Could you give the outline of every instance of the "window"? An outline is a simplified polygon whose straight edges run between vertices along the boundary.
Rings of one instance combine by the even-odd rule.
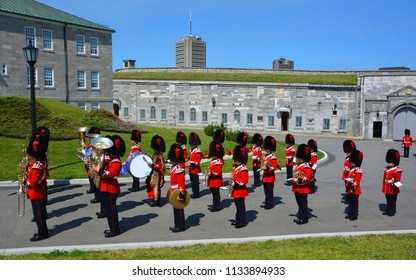
[[[202,121],[204,122],[208,122],[208,112],[207,111],[203,111],[202,114]]]
[[[31,43],[33,44],[31,45],[36,47],[36,37],[35,28],[33,27],[25,27],[25,33],[26,45],[30,45],[28,44]]]
[[[95,55],[97,56],[99,55],[98,42],[98,38],[96,37],[91,37],[90,40],[90,51],[91,55]]]
[[[91,88],[94,89],[98,89],[100,88],[99,83],[99,72],[92,71],[91,74]]]
[[[81,35],[76,35],[76,50],[77,54],[85,54],[85,36]]]
[[[140,119],[145,119],[146,118],[145,109],[140,109]]]
[[[30,68],[28,65],[26,73],[27,79],[27,85],[29,88],[31,84],[30,81]],[[34,76],[35,86],[37,86],[38,85],[37,80],[37,69],[38,68],[34,67]]]
[[[347,127],[347,119],[343,118],[342,117],[339,121],[339,130],[342,131],[346,131]]]
[[[238,124],[240,124],[240,111],[236,110],[234,112],[234,122]]]
[[[44,86],[47,87],[54,87],[54,70],[51,68],[44,68]]]
[[[3,75],[7,75],[8,73],[7,68],[7,64],[2,64],[2,73]]]
[[[274,127],[274,116],[268,116],[268,126],[270,127]]]
[[[48,50],[53,50],[52,32],[53,31],[49,30],[43,29],[42,32],[42,39],[43,49]]]
[[[302,117],[300,116],[296,116],[296,121],[295,126],[298,127],[302,127]]]
[[[150,119],[156,119],[156,108],[153,106],[151,106],[150,111]]]
[[[123,116],[125,117],[129,117],[129,108],[127,107],[123,107]]]
[[[247,124],[253,124],[253,114],[252,113],[248,113],[247,116]]]
[[[166,120],[167,118],[167,110],[166,109],[162,109],[161,112],[161,118],[162,120]]]
[[[86,110],[86,102],[84,101],[79,101],[78,104],[78,108],[85,110]]]
[[[93,101],[91,105],[91,108],[92,110],[96,110],[100,109],[99,104],[99,102],[97,101]]]
[[[227,113],[222,113],[221,119],[223,124],[226,124],[228,122],[227,117]]]
[[[81,70],[78,70],[77,73],[77,87],[80,88],[86,88],[86,78],[85,71]]]
[[[326,118],[324,119],[323,120],[323,130],[330,130],[330,119]]]
[[[179,121],[184,121],[185,119],[184,115],[184,111],[179,111]]]
[[[196,110],[195,108],[191,108],[190,113],[190,121],[191,121],[195,122],[196,120]]]

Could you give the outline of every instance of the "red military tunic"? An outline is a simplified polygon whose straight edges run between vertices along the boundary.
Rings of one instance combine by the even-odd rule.
[[[27,171],[28,173],[26,183],[27,188],[28,186],[28,196],[30,200],[41,199],[45,199],[45,196],[46,197],[44,188],[42,184],[42,179],[44,175],[44,166],[42,162],[40,161],[36,161],[34,162],[30,162],[28,165]]]
[[[413,141],[411,136],[409,135],[405,135],[402,139],[402,146],[405,148],[410,148],[410,145],[411,147]]]
[[[272,153],[264,155],[264,165],[268,166],[269,168],[269,170],[263,170],[263,182],[275,182],[275,171],[281,168],[280,167],[278,164],[276,156]]]
[[[246,165],[242,164],[236,167],[235,166],[232,176],[232,181],[236,183],[235,184],[233,188],[231,196],[234,198],[243,198],[248,196],[249,195],[248,190],[246,184],[248,183],[249,179],[248,169],[247,169]]]
[[[299,173],[303,173],[303,177],[301,178],[301,182],[294,182],[292,188],[292,192],[302,194],[310,194],[311,192],[310,183],[313,179],[313,175],[314,171],[313,170],[308,162],[302,162],[298,164],[297,163],[295,170],[295,174]]]
[[[212,159],[208,167],[208,176],[207,180],[208,180],[207,184],[209,188],[217,188],[225,185],[224,184],[224,183],[222,175],[223,163],[220,159],[216,158],[218,159]]]
[[[296,152],[293,146],[287,146],[286,151],[286,167],[291,167],[295,165],[295,158]]]
[[[99,188],[100,192],[107,192],[112,194],[116,194],[120,193],[120,186],[117,179],[117,176],[119,176],[121,170],[122,164],[119,158],[116,158],[112,159],[108,156],[105,156],[105,161],[103,166],[99,171],[99,176],[101,177],[100,181],[100,185]]]
[[[315,152],[311,152],[310,164],[312,169],[313,169],[315,175],[317,166],[318,158],[317,153]]]
[[[178,189],[180,193],[185,194],[186,192],[185,178],[184,174],[185,170],[179,164],[175,164],[177,165],[171,167],[170,172],[171,172],[170,177],[170,182],[172,190]]]
[[[141,152],[141,146],[139,144],[135,144],[131,147],[131,151],[130,149],[129,155],[130,155],[137,152]]]
[[[262,152],[262,148],[260,147],[255,147],[253,148],[252,157],[252,167],[255,168],[260,168],[261,166]]]
[[[400,193],[400,188],[397,187],[393,184],[396,182],[400,182],[401,180],[402,171],[399,167],[395,166],[396,167],[386,167],[384,171],[383,179],[382,192],[386,194],[396,194]]]
[[[198,147],[191,149],[191,151],[189,161],[190,164],[189,169],[189,174],[197,174],[201,173],[201,169],[200,164],[202,157],[202,153]]]
[[[361,194],[361,188],[360,184],[362,177],[362,171],[359,167],[355,167],[350,170],[346,178],[346,190],[347,194],[352,194],[357,195]]]

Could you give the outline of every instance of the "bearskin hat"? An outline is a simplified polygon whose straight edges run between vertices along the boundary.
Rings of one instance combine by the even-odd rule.
[[[285,137],[285,143],[291,145],[295,144],[295,139],[293,135],[289,134],[288,133]]]
[[[238,144],[244,147],[246,146],[248,138],[246,134],[243,132],[241,132],[237,134],[236,139],[237,144]]]
[[[114,143],[109,152],[110,153],[117,156],[122,157],[125,155],[126,149],[126,145],[124,139],[118,135],[114,135],[109,138],[114,142],[112,143]]]
[[[168,153],[168,159],[173,162],[180,163],[184,162],[185,161],[184,157],[184,153],[183,150],[179,144],[175,143],[173,144],[172,144]]]
[[[34,134],[33,134],[31,138],[39,140],[39,141],[43,146],[44,151],[45,149],[45,153],[48,149],[48,144],[47,144],[45,139],[45,135],[40,132],[36,132],[36,130]]]
[[[31,138],[29,141],[27,149],[27,154],[37,159],[39,159],[41,160],[45,158],[45,153],[46,151],[44,147],[45,147],[42,141],[42,137],[39,133],[40,137],[39,138],[35,137],[31,137]]]
[[[263,138],[261,134],[257,133],[255,133],[252,137],[252,144],[254,144],[258,146],[264,145],[263,144]]]
[[[199,138],[199,135],[194,132],[191,132],[189,135],[189,145],[194,146],[202,145],[201,144],[201,138]]]
[[[136,142],[141,142],[141,132],[139,130],[136,129],[132,130],[130,141],[131,140],[132,140]]]
[[[214,156],[218,158],[222,158],[224,155],[224,150],[223,145],[219,142],[214,140],[214,141],[211,142],[209,146],[209,152],[210,156]]]
[[[394,149],[389,149],[386,154],[386,159],[385,159],[387,163],[392,163],[395,165],[393,166],[398,166],[400,163],[400,152]]]
[[[318,149],[317,141],[313,139],[308,140],[308,143],[307,143],[311,150],[315,151],[315,153]]]
[[[343,149],[344,153],[350,153],[355,150],[356,150],[356,146],[354,142],[351,140],[345,140],[343,143]]]
[[[363,153],[361,151],[357,150],[353,150],[350,155],[349,160],[350,162],[355,164],[358,167],[360,167],[362,163],[363,157]]]
[[[152,149],[157,150],[162,153],[165,152],[166,148],[164,139],[160,136],[158,135],[156,135],[152,137],[151,142],[151,147]]]
[[[46,149],[48,149],[49,142],[50,136],[50,132],[48,128],[44,126],[40,126],[42,127],[37,127],[35,131],[36,132],[41,133],[43,137],[45,146],[46,146]]]
[[[177,132],[176,137],[176,142],[181,145],[183,145],[187,144],[187,139],[186,134],[180,131],[181,132]]]
[[[233,159],[234,161],[238,161],[242,163],[242,164],[246,164],[248,160],[248,152],[246,148],[239,145],[236,145],[233,151]]]
[[[405,129],[404,133],[406,134],[404,135],[410,135],[410,130],[409,129]]]
[[[88,137],[94,137],[95,135],[96,134],[100,134],[101,132],[99,131],[101,130],[96,127],[91,127],[88,131],[86,135]]]
[[[296,152],[296,156],[298,159],[302,159],[306,162],[309,162],[310,160],[311,154],[311,150],[309,146],[305,144],[301,144],[297,147]]]
[[[221,143],[224,143],[225,139],[225,132],[223,130],[219,129],[217,129],[216,131],[215,129],[213,136],[213,140],[217,141]]]
[[[275,151],[276,151],[276,146],[277,142],[275,138],[271,136],[266,136],[266,138],[264,140],[263,144],[263,148],[268,150]]]

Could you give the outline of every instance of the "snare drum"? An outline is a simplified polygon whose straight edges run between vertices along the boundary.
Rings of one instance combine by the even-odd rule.
[[[133,176],[139,178],[145,178],[151,173],[152,169],[148,164],[148,162],[153,162],[153,161],[149,155],[139,152],[137,152],[130,155],[128,160],[126,161],[129,173]]]

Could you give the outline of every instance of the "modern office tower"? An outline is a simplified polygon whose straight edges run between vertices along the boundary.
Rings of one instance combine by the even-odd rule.
[[[282,69],[293,70],[294,68],[294,61],[288,60],[284,59],[286,58],[281,58],[277,60],[274,60],[273,63],[273,69]]]

